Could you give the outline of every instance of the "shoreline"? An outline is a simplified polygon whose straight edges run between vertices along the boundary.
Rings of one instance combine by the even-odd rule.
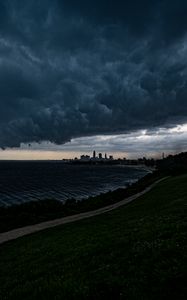
[[[82,200],[70,199],[64,203],[54,199],[34,201],[28,202],[21,204],[8,207],[0,207],[0,232],[5,232],[17,228],[25,226],[32,225],[43,222],[57,219],[75,215],[80,213],[84,213],[90,211],[102,208],[106,206],[114,204],[119,202],[142,191],[144,189],[163,177],[159,172],[155,171],[145,175],[137,181],[124,188],[119,188],[113,191],[109,191],[98,195],[89,197]]]
[[[77,214],[70,216],[65,217],[58,219],[52,220],[45,222],[43,222],[36,224],[15,229],[7,232],[1,233],[0,234],[0,245],[5,243],[27,235],[29,235],[43,230],[70,223],[82,220],[109,212],[120,207],[128,204],[137,199],[148,192],[159,183],[163,181],[169,177],[163,177],[144,189],[144,190],[129,197],[125,199],[114,204],[103,207],[99,209]]]
[[[186,226],[187,172],[185,174],[173,176],[160,183],[150,191],[133,202],[114,210],[92,218],[88,218],[77,222],[51,228],[14,240],[5,243],[0,246],[1,254],[1,290],[0,294],[2,299],[51,299],[55,296],[59,299],[92,299],[94,294],[94,299],[145,299],[149,300],[162,299],[186,299],[186,271],[185,264],[187,260]]]
[[[40,164],[36,169],[33,164],[31,168],[27,165],[20,167],[15,171],[12,166],[9,173],[7,173],[7,167],[5,168],[5,174],[3,178],[3,171],[1,175],[0,208],[9,207],[16,205],[21,205],[33,201],[44,201],[47,199],[55,199],[62,202],[66,202],[73,198],[79,201],[93,197],[100,195],[98,194],[106,193],[110,191],[114,191],[119,188],[123,188],[136,181],[153,171],[141,165],[137,166],[126,166],[122,165],[114,166],[105,166],[101,165],[95,166],[74,166],[62,167],[59,165],[50,168],[47,164],[44,169]],[[16,172],[21,174],[21,180],[22,184],[20,184],[20,180],[16,177]]]

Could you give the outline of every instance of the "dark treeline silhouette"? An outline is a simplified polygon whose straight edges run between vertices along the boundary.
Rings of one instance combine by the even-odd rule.
[[[156,163],[157,168],[160,172],[164,172],[169,174],[171,175],[175,175],[185,173],[187,172],[187,152],[183,152],[175,155],[170,155],[165,158],[161,160],[157,160]]]

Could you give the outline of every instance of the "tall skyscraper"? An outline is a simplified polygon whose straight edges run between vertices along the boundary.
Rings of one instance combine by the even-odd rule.
[[[93,158],[96,158],[96,151],[94,149],[93,154]]]

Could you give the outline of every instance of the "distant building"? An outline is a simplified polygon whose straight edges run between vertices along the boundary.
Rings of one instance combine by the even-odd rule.
[[[113,160],[113,156],[111,154],[109,157],[110,160]]]
[[[102,153],[99,153],[99,159],[102,159]]]
[[[95,160],[96,156],[96,151],[94,149],[93,153],[93,157]]]
[[[82,155],[81,154],[80,159],[85,161],[90,160],[90,156],[88,155]]]
[[[105,155],[105,159],[108,159],[107,156],[106,152]]]

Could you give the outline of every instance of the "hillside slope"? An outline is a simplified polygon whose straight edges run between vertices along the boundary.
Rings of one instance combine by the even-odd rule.
[[[0,299],[137,299],[186,299],[187,293],[186,285],[187,265],[187,175],[172,177],[161,183],[150,192],[133,203],[109,213],[96,217],[72,224],[47,230],[0,246]]]

